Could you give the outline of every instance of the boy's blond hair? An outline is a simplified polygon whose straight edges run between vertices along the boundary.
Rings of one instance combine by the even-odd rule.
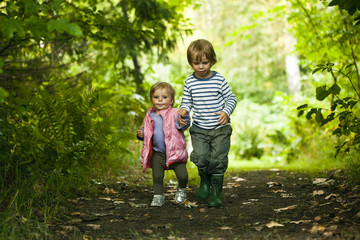
[[[211,66],[213,66],[217,61],[216,54],[214,50],[213,45],[207,40],[203,39],[199,39],[190,43],[190,44],[187,50],[187,59],[189,64],[191,65],[195,62],[199,62],[203,56],[207,56],[206,57],[210,62]]]
[[[151,87],[150,92],[150,100],[151,100],[155,91],[159,89],[167,89],[172,99],[172,103],[171,106],[173,106],[175,101],[175,90],[172,85],[166,82],[157,82]]]

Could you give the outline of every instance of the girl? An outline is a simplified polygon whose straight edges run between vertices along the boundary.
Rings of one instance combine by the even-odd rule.
[[[188,155],[186,148],[186,143],[183,131],[189,127],[190,123],[189,115],[182,117],[184,120],[180,125],[179,120],[180,115],[177,113],[178,109],[173,108],[175,93],[174,88],[169,84],[165,82],[157,82],[150,88],[150,97],[153,107],[148,110],[143,122],[143,128],[137,131],[137,139],[144,141],[143,147],[141,153],[141,162],[144,173],[147,168],[152,168],[154,196],[150,206],[155,206],[160,207],[165,203],[165,199],[163,185],[164,173],[167,168],[175,171],[178,182],[177,192],[174,199],[178,203],[184,203],[186,199],[188,176],[186,166]]]

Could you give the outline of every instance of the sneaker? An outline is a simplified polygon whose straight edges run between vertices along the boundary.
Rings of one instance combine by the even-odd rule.
[[[185,188],[179,188],[179,186],[175,195],[175,199],[176,203],[184,203],[186,201],[187,197],[187,189]]]
[[[162,207],[160,206],[164,205],[165,201],[165,196],[163,195],[154,195],[152,202],[151,202],[150,206],[155,207]]]

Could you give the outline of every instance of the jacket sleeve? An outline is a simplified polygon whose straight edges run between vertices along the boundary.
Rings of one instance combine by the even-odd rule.
[[[190,117],[189,115],[182,117],[179,115],[178,116],[175,123],[176,124],[176,128],[179,130],[182,130],[183,131],[187,129],[188,127],[189,129],[190,123]],[[179,120],[180,117],[184,119],[185,121],[186,119],[186,125],[183,127],[180,125]]]

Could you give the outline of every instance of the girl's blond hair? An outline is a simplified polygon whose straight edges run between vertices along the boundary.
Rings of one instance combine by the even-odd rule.
[[[155,91],[159,89],[167,89],[173,101],[172,102],[171,106],[173,106],[175,101],[175,90],[172,85],[166,82],[157,82],[151,87],[150,92],[150,100],[151,100]]]

